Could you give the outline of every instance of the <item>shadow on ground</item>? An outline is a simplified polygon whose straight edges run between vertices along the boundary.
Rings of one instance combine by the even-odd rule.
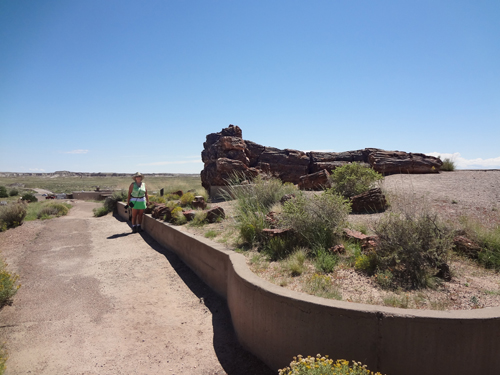
[[[174,252],[167,250],[146,233],[142,232],[140,234],[148,245],[166,258],[182,280],[198,298],[203,299],[205,306],[211,311],[214,336],[213,339],[213,346],[219,362],[227,375],[275,375],[276,373],[270,369],[260,360],[242,347],[238,341],[232,324],[231,317],[226,301],[205,284]],[[204,375],[225,375],[221,372],[211,372]],[[125,222],[120,216],[114,215],[117,220]],[[110,237],[118,236],[129,235],[128,234],[118,234]]]

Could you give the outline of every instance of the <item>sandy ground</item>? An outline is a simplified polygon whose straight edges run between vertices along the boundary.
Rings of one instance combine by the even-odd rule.
[[[11,306],[4,307],[0,313],[0,341],[5,342],[9,355],[6,374],[251,374],[274,374],[263,363],[241,348],[235,336],[225,301],[213,292],[172,253],[162,248],[145,233],[131,234],[128,224],[110,215],[100,218],[92,217],[92,209],[100,204],[89,202],[76,201],[68,216],[50,220],[29,222],[0,234],[0,248],[11,269],[20,275],[22,284]]]

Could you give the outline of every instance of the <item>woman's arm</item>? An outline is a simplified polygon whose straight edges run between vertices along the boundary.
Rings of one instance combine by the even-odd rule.
[[[131,204],[130,203],[131,195],[133,188],[133,183],[132,183],[129,188],[127,201],[127,205]]]

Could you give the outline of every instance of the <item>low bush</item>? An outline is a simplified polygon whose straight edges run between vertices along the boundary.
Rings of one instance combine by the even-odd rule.
[[[103,206],[102,207],[94,208],[93,211],[94,217],[101,217],[107,215],[109,212],[107,208]]]
[[[27,203],[13,203],[5,206],[0,206],[0,230],[3,231],[12,228],[16,227],[22,224],[26,216],[27,212]]]
[[[38,219],[43,218],[41,217],[46,218],[55,216],[57,217],[66,215],[71,207],[71,205],[63,203],[51,202],[47,204],[44,204],[38,213],[37,216]]]
[[[329,356],[322,356],[319,354],[315,357],[308,356],[304,358],[301,354],[296,357],[293,357],[293,360],[288,367],[279,370],[278,374],[281,375],[383,375],[379,372],[374,373],[368,369],[360,362],[353,361],[351,366],[349,361],[343,359],[335,361],[327,357]]]
[[[283,264],[285,270],[290,273],[290,275],[294,277],[299,276],[304,272],[306,267],[304,263],[307,257],[307,249],[300,248],[293,252]]]
[[[341,195],[348,198],[365,192],[374,186],[375,183],[384,178],[381,174],[369,167],[359,163],[353,162],[337,168],[333,170],[330,178],[332,185],[332,190]]]
[[[285,228],[291,228],[296,236],[297,245],[301,245],[310,249],[316,249],[320,248],[327,249],[334,245],[338,240],[341,233],[341,229],[345,226],[348,215],[350,211],[350,207],[347,201],[339,195],[325,192],[318,195],[306,196],[303,192],[299,192],[296,197],[285,202],[280,218],[279,225]]]
[[[464,216],[461,220],[462,230],[465,231],[467,237],[477,243],[482,248],[478,255],[478,262],[486,268],[500,270],[500,224],[492,228],[486,227],[479,222],[470,219]]]
[[[11,196],[17,196],[19,195],[19,191],[16,189],[12,189],[11,191],[10,189],[9,196],[13,197]]]
[[[19,276],[8,271],[7,265],[4,261],[0,259],[0,308],[12,302],[12,299],[17,292],[20,287],[20,284],[18,284],[18,280]]]
[[[455,169],[455,164],[453,160],[449,158],[445,158],[441,167],[440,168],[441,171],[454,171]]]
[[[5,186],[0,186],[0,198],[6,198],[10,195],[7,192],[7,190]]]
[[[319,248],[316,252],[315,263],[316,270],[319,272],[325,273],[327,274],[333,272],[333,271],[338,263],[338,257],[327,250],[323,248]]]
[[[183,215],[183,211],[181,207],[177,206],[171,211],[172,223],[176,224],[177,225],[182,225],[186,223],[187,221],[186,217]]]
[[[204,211],[199,210],[198,212],[197,210],[193,219],[190,223],[189,225],[191,226],[200,227],[208,223],[207,218],[207,213]]]
[[[438,272],[438,267],[447,262],[449,253],[452,247],[452,240],[451,231],[439,222],[437,215],[425,209],[419,212],[393,213],[385,215],[376,225],[375,232],[379,237],[375,254],[376,272],[381,273],[390,271],[393,276],[394,283],[404,288],[423,288],[432,286],[434,275]]]
[[[274,261],[283,259],[290,255],[294,248],[293,240],[286,238],[275,237],[268,240],[264,243],[263,248],[263,253],[267,255],[270,260]]]
[[[38,200],[34,195],[30,193],[26,193],[20,198],[24,201],[29,203],[34,202],[38,202]]]
[[[192,192],[185,192],[180,198],[180,200],[181,206],[185,207],[187,206],[191,206],[195,196]]]

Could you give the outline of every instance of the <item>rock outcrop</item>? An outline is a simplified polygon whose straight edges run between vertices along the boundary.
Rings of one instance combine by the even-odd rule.
[[[374,148],[343,152],[306,152],[290,149],[280,149],[263,146],[251,141],[243,140],[241,129],[233,124],[219,132],[207,135],[202,154],[204,168],[201,172],[202,184],[208,191],[213,186],[226,186],[230,180],[236,178],[240,179],[251,178],[261,174],[279,178],[284,182],[299,184],[301,180],[306,189],[314,189],[319,187],[313,182],[324,177],[323,169],[328,173],[340,166],[354,162],[364,163],[382,174],[409,173],[437,173],[443,163],[437,158],[418,153],[408,153],[400,151],[386,151]],[[318,172],[322,172],[314,176],[304,177]]]

